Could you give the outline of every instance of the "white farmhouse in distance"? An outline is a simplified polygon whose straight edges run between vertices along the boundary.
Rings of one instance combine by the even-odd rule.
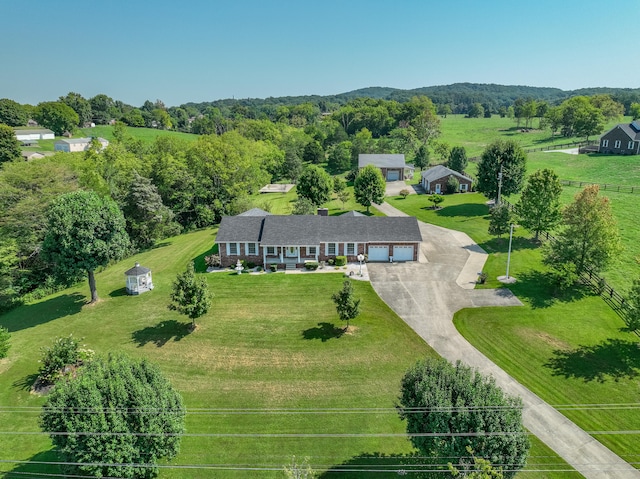
[[[55,142],[54,147],[54,151],[71,152],[79,152],[87,150],[91,142],[92,138],[90,136],[85,138],[76,138],[62,139]],[[101,138],[96,139],[102,144],[102,149],[106,148],[109,144],[108,140]]]
[[[15,134],[18,141],[25,142],[36,142],[39,140],[54,139],[54,133],[51,129],[37,128],[33,128],[31,129],[15,129]]]

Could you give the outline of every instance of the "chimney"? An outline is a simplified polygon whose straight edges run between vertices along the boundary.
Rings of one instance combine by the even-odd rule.
[[[324,217],[328,216],[328,208],[318,208],[317,211],[317,215],[320,216],[324,216]]]

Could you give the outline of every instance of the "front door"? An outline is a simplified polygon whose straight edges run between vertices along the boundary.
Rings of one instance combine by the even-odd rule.
[[[440,194],[441,192],[441,185],[440,183],[436,183],[435,186],[435,192],[436,194]]]
[[[286,257],[290,257],[289,258],[298,256],[298,247],[295,247],[291,246],[286,248]]]

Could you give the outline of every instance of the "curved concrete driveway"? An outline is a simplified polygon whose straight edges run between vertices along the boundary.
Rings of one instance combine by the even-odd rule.
[[[481,353],[461,336],[452,323],[454,313],[462,308],[486,306],[517,306],[523,304],[508,290],[473,290],[477,273],[481,271],[487,256],[466,234],[419,222],[423,238],[419,262],[399,263],[367,263],[371,284],[380,297],[422,337],[438,354],[452,362],[459,360],[495,377],[497,384],[508,393],[522,398],[524,404],[523,419],[525,426],[587,479],[621,478],[640,478],[640,472],[598,442],[530,391],[521,385]],[[388,216],[407,216],[385,203],[376,207]]]

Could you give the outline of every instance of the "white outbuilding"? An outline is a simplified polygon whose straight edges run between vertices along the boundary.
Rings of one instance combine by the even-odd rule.
[[[126,290],[129,295],[137,295],[152,290],[154,287],[152,280],[151,270],[142,266],[138,263],[135,263],[135,266],[125,272],[126,280]]]

